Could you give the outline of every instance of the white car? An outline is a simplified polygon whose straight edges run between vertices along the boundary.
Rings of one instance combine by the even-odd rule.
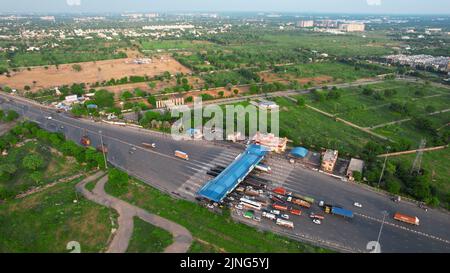
[[[281,214],[280,216],[285,219],[288,220],[289,220],[289,215],[285,214]]]
[[[48,120],[52,120],[52,117],[50,116],[47,117]]]
[[[235,208],[240,210],[244,208],[243,207],[241,204],[237,204],[235,207]]]
[[[322,222],[318,219],[314,219],[312,220],[313,222],[314,223],[318,225],[322,224],[320,223]]]
[[[270,213],[275,215],[279,215],[280,213],[280,211],[278,210],[271,210]]]
[[[207,207],[211,209],[215,208],[214,207],[212,204],[208,204]]]
[[[360,203],[356,202],[353,204],[356,208],[357,207],[362,208],[362,205]]]

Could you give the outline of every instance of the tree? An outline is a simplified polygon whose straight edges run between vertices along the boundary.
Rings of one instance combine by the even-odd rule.
[[[30,170],[35,171],[43,167],[44,163],[44,159],[39,155],[33,154],[29,155],[28,155],[23,158],[22,163],[23,167]]]
[[[36,172],[32,172],[29,176],[31,180],[37,184],[38,184],[42,183],[43,179],[43,173],[39,171],[34,171]]]
[[[121,100],[124,101],[131,99],[133,96],[133,94],[132,93],[128,91],[124,91],[124,93],[123,91],[120,97]]]
[[[355,181],[361,181],[362,179],[362,173],[357,171],[353,171],[352,174],[353,177]]]
[[[80,72],[82,69],[81,65],[77,64],[73,64],[75,65],[72,65],[72,69],[77,72]]]
[[[367,96],[369,96],[373,95],[374,92],[373,89],[372,89],[369,87],[364,87],[362,93]]]
[[[306,102],[305,98],[303,97],[298,97],[297,100],[297,105],[301,107],[305,106]]]
[[[436,111],[436,108],[434,106],[430,105],[429,105],[427,107],[426,105],[425,111],[428,113],[432,113]]]
[[[219,91],[218,94],[221,98],[222,97],[224,96],[224,91]]]
[[[105,90],[100,90],[94,93],[94,100],[97,105],[102,108],[114,107],[114,94]]]
[[[387,191],[391,193],[396,194],[400,193],[401,187],[401,183],[398,178],[395,177],[391,175],[387,178],[386,179],[386,187]]]
[[[233,91],[234,95],[236,95],[240,92],[239,91],[238,89],[234,89]]]

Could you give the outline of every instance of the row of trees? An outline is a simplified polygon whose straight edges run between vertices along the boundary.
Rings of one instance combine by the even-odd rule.
[[[0,138],[0,150],[12,150],[16,144],[27,139],[36,139],[45,145],[37,147],[40,152],[33,152],[24,156],[22,160],[18,163],[13,161],[3,162],[0,167],[0,199],[6,199],[14,197],[19,191],[25,189],[15,189],[2,184],[9,181],[11,177],[21,170],[29,172],[29,178],[37,184],[41,184],[48,161],[44,157],[48,150],[44,151],[47,145],[59,150],[64,156],[70,156],[75,158],[77,162],[83,165],[89,170],[95,168],[104,168],[104,162],[103,155],[97,151],[94,147],[85,148],[78,145],[74,142],[70,140],[66,140],[64,135],[60,133],[51,133],[39,128],[37,124],[30,122],[24,122],[17,125]]]
[[[412,172],[410,165],[403,161],[398,161],[388,160],[385,169],[380,185],[384,189],[393,194],[404,194],[412,197],[420,201],[423,201],[433,206],[437,206],[442,202],[448,205],[450,204],[450,194],[442,199],[438,195],[438,189],[431,182],[431,175],[427,170],[423,169],[417,172]],[[378,184],[382,169],[384,159],[376,157],[377,154],[381,154],[385,152],[385,148],[383,146],[373,142],[370,142],[365,146],[363,156],[366,163],[366,169],[363,175],[372,186],[377,186]]]

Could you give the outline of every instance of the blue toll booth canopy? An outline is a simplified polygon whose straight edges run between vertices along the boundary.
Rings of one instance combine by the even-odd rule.
[[[308,150],[306,148],[302,147],[296,147],[291,150],[290,154],[296,157],[304,158],[308,154]]]
[[[269,151],[260,145],[252,144],[241,154],[225,169],[215,178],[209,182],[198,191],[198,195],[212,201],[219,202],[237,186],[264,157]]]

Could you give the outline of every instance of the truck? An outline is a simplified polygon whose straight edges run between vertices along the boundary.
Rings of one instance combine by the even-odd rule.
[[[288,207],[283,205],[277,204],[272,204],[272,207],[277,210],[283,211],[287,211],[288,209]]]
[[[397,212],[397,213],[394,214],[394,218],[395,220],[410,224],[419,226],[419,219],[418,217],[414,217],[402,214]]]
[[[276,223],[278,225],[293,229],[294,227],[294,223],[290,221],[285,220],[280,218],[277,218]]]
[[[284,204],[286,202],[281,199],[273,195],[271,195],[270,198],[273,202],[278,203]]]
[[[245,192],[246,195],[253,196],[259,196],[260,194],[260,192],[253,189],[246,189]]]
[[[300,216],[301,215],[301,211],[296,209],[292,209],[288,211],[291,213],[291,214]]]
[[[263,212],[262,215],[262,216],[271,220],[275,220],[276,218],[277,217],[273,214],[267,212]]]
[[[278,187],[274,189],[273,188],[272,192],[282,195],[285,195],[286,193],[286,189],[285,189],[281,187]]]
[[[348,218],[353,218],[353,212],[351,211],[338,206],[334,206],[329,204],[327,204],[323,201],[319,201],[319,206],[323,208],[324,212],[328,214],[333,214],[342,216]]]
[[[287,198],[287,201],[292,203],[306,208],[310,208],[311,206],[311,204],[303,200],[299,199],[293,198],[291,196]]]
[[[154,143],[149,144],[151,143],[146,143],[144,142],[140,144],[142,145],[142,146],[146,148],[156,148],[156,144]]]
[[[265,172],[270,173],[271,171],[271,170],[270,166],[269,166],[262,164],[257,164],[255,167],[255,169]]]
[[[293,193],[292,196],[299,199],[303,200],[312,204],[315,201],[314,198],[309,197],[305,196],[295,193]]]
[[[189,158],[188,154],[187,154],[184,152],[177,150],[176,149],[174,153],[175,155],[175,156],[180,158],[182,159],[189,160]]]
[[[336,207],[332,207],[331,209],[331,213],[337,215],[338,215],[349,218],[353,218],[353,212],[349,210],[342,208]]]

